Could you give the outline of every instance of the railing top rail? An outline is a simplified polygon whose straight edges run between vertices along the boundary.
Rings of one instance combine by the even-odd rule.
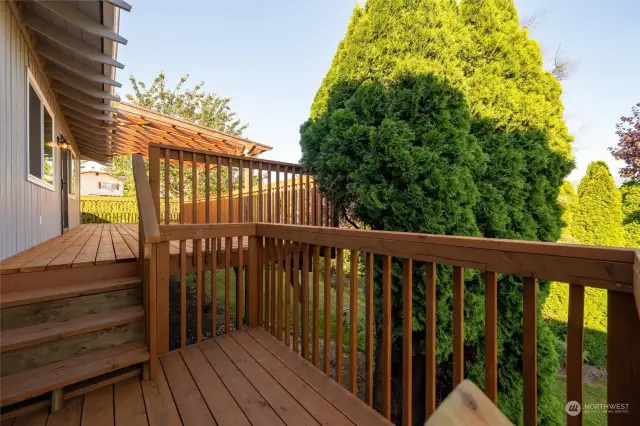
[[[145,239],[156,239],[160,237],[159,227],[156,215],[156,212],[143,158],[141,154],[134,154],[132,157],[134,179],[136,190],[136,195],[140,217],[142,223]]]
[[[205,155],[214,156],[236,160],[242,160],[246,162],[269,164],[277,166],[294,168],[299,169],[304,169],[304,166],[296,163],[290,163],[259,158],[253,157],[246,157],[227,154],[222,152],[201,150],[179,147],[169,145],[154,143],[150,143],[148,147],[152,148],[169,149],[169,151],[194,153],[200,155]],[[178,159],[171,156],[172,160]]]

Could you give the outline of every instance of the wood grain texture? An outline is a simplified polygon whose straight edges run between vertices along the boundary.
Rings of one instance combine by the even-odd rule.
[[[412,391],[412,341],[413,333],[412,329],[413,323],[412,294],[412,262],[410,258],[403,261],[403,303],[402,307],[403,311],[402,340],[403,338],[402,359],[402,422],[404,426],[412,426],[412,402],[413,398]]]
[[[498,327],[497,320],[497,274],[494,272],[486,271],[484,276],[485,278],[485,392],[488,398],[495,404],[497,404],[497,390],[498,382],[497,371],[498,367],[497,352],[498,337],[497,333]]]
[[[461,383],[464,378],[464,269],[460,267],[454,267],[453,272],[453,297],[452,301],[453,305],[453,385],[456,386]]]
[[[523,281],[523,290],[524,294],[523,309],[524,322],[523,337],[523,367],[524,389],[524,426],[535,426],[537,423],[537,318],[537,281],[535,278],[525,277]]]
[[[436,287],[437,283],[436,272],[436,265],[428,262],[425,266],[426,279],[425,284],[425,312],[426,345],[425,352],[426,363],[425,370],[426,375],[425,379],[426,387],[425,393],[426,399],[425,404],[426,418],[435,412],[436,406]]]
[[[389,421],[391,417],[391,369],[392,362],[391,358],[392,350],[392,335],[391,331],[392,327],[391,314],[391,289],[392,283],[391,279],[392,269],[391,256],[383,256],[383,287],[382,308],[383,312],[382,325],[382,357],[383,363],[381,367],[382,373],[382,401],[381,412]]]
[[[570,285],[569,290],[569,299],[567,333],[567,353],[566,368],[567,374],[566,401],[576,401],[582,405],[583,403],[583,363],[584,341],[584,309],[585,291],[584,287],[578,286]],[[567,413],[567,426],[581,426],[583,423],[583,413],[582,411],[577,415]]]
[[[344,278],[344,269],[343,250],[338,248],[336,251],[336,313],[336,330],[335,347],[336,379],[339,384],[343,384],[344,365],[343,348],[343,310],[344,288],[343,282]]]

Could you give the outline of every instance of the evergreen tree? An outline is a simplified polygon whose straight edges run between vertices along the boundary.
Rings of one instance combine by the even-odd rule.
[[[564,181],[560,189],[560,193],[558,199],[559,203],[563,209],[562,219],[564,223],[564,226],[561,233],[560,242],[574,244],[580,244],[579,240],[571,234],[571,231],[573,223],[573,216],[578,200],[577,194],[572,184],[568,181]]]
[[[330,194],[342,215],[352,211],[355,219],[374,229],[380,229],[549,241],[558,240],[562,226],[561,209],[557,202],[560,185],[570,170],[570,137],[562,117],[561,88],[553,76],[543,71],[539,48],[518,25],[517,11],[510,0],[463,0],[458,8],[456,0],[368,0],[365,8],[356,8],[347,31],[312,106],[310,120],[301,127],[303,162],[316,173],[323,189]],[[500,407],[515,423],[521,422],[522,404],[522,283],[518,278],[504,277],[500,284]],[[476,273],[468,272],[465,278],[465,352],[475,361],[467,363],[467,375],[478,383],[483,383],[483,284]],[[557,373],[557,359],[551,334],[541,321],[539,333],[539,407],[541,424],[557,424],[561,411],[552,405],[550,388]],[[450,311],[450,269],[440,268],[438,277],[437,360],[441,377],[438,383],[450,383],[451,328]],[[398,266],[394,271],[392,322],[396,328],[401,324],[401,273]],[[414,313],[414,348],[423,348],[424,316]],[[424,300],[424,275],[417,267],[413,285],[416,302]],[[393,354],[394,369],[398,369],[399,352]],[[423,389],[415,389],[417,401],[421,401]],[[542,301],[546,293],[546,283],[542,283]],[[376,295],[382,294],[376,279]],[[399,329],[392,334],[400,339]]]
[[[620,189],[622,196],[622,201],[623,223],[625,234],[625,241],[626,247],[640,249],[640,183],[636,183],[631,181],[624,184]]]
[[[622,226],[622,202],[620,192],[617,188],[607,165],[604,161],[597,161],[589,164],[585,175],[578,186],[578,203],[574,211],[571,235],[575,236],[580,242],[587,245],[604,246],[617,246],[621,247],[625,245],[624,230]]]

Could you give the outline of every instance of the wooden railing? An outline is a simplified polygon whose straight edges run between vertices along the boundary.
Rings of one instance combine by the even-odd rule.
[[[482,270],[485,283],[485,392],[493,402],[498,402],[498,278],[504,274],[523,278],[523,335],[524,425],[538,424],[537,381],[537,316],[538,280],[565,282],[569,287],[569,312],[567,350],[567,401],[584,402],[583,356],[585,287],[608,290],[608,331],[607,400],[625,412],[608,412],[608,425],[640,424],[640,303],[640,255],[634,250],[533,242],[348,229],[272,223],[153,225],[158,216],[141,213],[146,272],[149,343],[152,355],[151,377],[159,356],[171,350],[247,326],[260,326],[329,375],[333,352],[335,361],[335,380],[357,393],[358,318],[364,318],[365,401],[374,406],[374,369],[379,370],[379,396],[376,405],[387,419],[392,417],[392,347],[396,338],[402,340],[402,424],[409,425],[423,420],[412,418],[412,399],[413,309],[424,309],[426,366],[425,405],[427,418],[436,408],[436,286],[452,286],[452,375],[454,387],[465,378],[464,337],[465,269]],[[381,365],[374,366],[374,280],[380,277],[382,316],[379,327]],[[402,289],[402,336],[392,335],[392,287]],[[417,304],[412,282],[415,265],[425,267],[425,300]],[[452,282],[438,282],[436,272],[440,267],[452,268]],[[149,194],[137,190],[141,209],[149,209]],[[567,414],[568,425],[582,425],[583,412],[576,416]],[[393,263],[402,263],[402,279],[392,276]],[[195,301],[195,321],[188,323],[189,301]],[[348,287],[348,315],[344,324],[344,287]],[[344,346],[348,347],[346,378],[344,373]],[[345,252],[348,256],[349,277],[345,280]],[[231,269],[235,269],[235,285],[231,279]],[[170,273],[180,276],[172,284]],[[194,273],[194,280],[187,280],[188,273]],[[357,303],[363,291],[364,304]],[[335,328],[328,318],[335,316]],[[140,169],[139,161],[134,161],[134,168]],[[345,325],[349,332],[343,340]],[[212,313],[206,318],[207,305]],[[192,261],[188,262],[190,244]],[[169,312],[181,313],[172,318]],[[218,320],[218,309],[224,318]]]
[[[299,165],[255,158],[233,156],[215,152],[191,150],[156,144],[149,144],[149,176],[152,194],[156,205],[158,222],[171,223],[170,197],[165,196],[177,185],[180,210],[179,223],[228,223],[261,222],[324,226],[336,226],[336,216],[327,197],[321,193],[313,177]],[[178,175],[173,177],[171,171],[172,164],[178,166]],[[185,182],[185,172],[188,168],[191,173],[191,182]],[[185,186],[191,195],[190,199],[185,199]],[[160,202],[160,197],[164,197],[164,206]],[[203,189],[199,182],[204,182]]]

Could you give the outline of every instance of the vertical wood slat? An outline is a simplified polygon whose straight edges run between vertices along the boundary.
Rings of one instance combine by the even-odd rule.
[[[578,285],[569,285],[569,299],[567,333],[567,359],[566,363],[567,381],[566,389],[567,401],[577,401],[582,407],[583,401],[583,362],[584,340],[584,310],[585,290],[584,286]],[[583,414],[582,410],[577,415],[567,412],[567,426],[581,426],[583,423]]]
[[[272,256],[270,242],[271,241],[269,238],[265,238],[264,245],[265,247],[263,259],[264,263],[265,287],[265,329],[269,332],[271,332],[272,323],[271,308],[271,289],[272,285],[271,280],[271,276]]]
[[[343,281],[344,274],[343,267],[343,250],[337,247],[336,252],[336,347],[336,358],[336,379],[339,384],[343,385],[343,305],[344,292]]]
[[[640,319],[637,305],[633,294],[620,292],[613,290],[608,290],[607,310],[608,314],[607,352],[607,404],[625,404],[621,409],[627,412],[618,412],[611,410],[608,414],[606,423],[610,426],[640,425]],[[635,265],[635,287],[640,286],[640,257],[636,254]]]
[[[310,289],[309,285],[310,261],[309,257],[310,253],[310,249],[309,244],[304,244],[302,252],[302,289],[302,355],[305,360],[309,360],[309,291]]]
[[[196,153],[192,153],[192,223],[197,225],[198,221],[198,208],[197,210],[198,202],[197,204],[198,196],[198,185],[197,162],[197,158]],[[192,259],[194,266],[197,262],[196,251],[196,244],[200,244],[200,240],[192,239],[192,245],[193,249],[192,250],[193,254]],[[197,336],[195,340],[199,341],[198,338]],[[196,289],[196,293],[199,291]]]
[[[390,420],[391,416],[391,357],[392,353],[391,348],[391,329],[392,325],[391,316],[391,276],[392,270],[391,257],[385,255],[383,258],[383,287],[382,291],[383,295],[382,300],[383,315],[382,322],[382,364],[381,368],[382,372],[382,399],[381,414],[385,417]]]
[[[186,347],[187,318],[187,285],[186,281],[187,261],[187,257],[186,240],[180,240],[180,303],[181,309],[180,313],[181,323],[181,339],[180,337],[181,347]]]
[[[358,295],[359,291],[358,278],[358,253],[356,250],[352,250],[350,260],[350,270],[351,278],[349,286],[350,296],[349,310],[350,318],[349,332],[350,336],[349,371],[349,387],[352,393],[355,395],[357,394],[357,357],[358,353],[357,349],[358,331]]]
[[[426,364],[425,370],[426,374],[425,380],[426,386],[426,394],[425,409],[427,418],[435,412],[436,406],[436,286],[437,282],[436,273],[436,265],[433,263],[426,263],[425,300],[425,312],[426,346],[425,350]]]
[[[258,245],[257,250],[257,284],[258,288],[257,299],[257,310],[258,326],[264,327],[264,301],[265,291],[264,268],[264,237],[257,237],[256,244]]]
[[[283,204],[284,214],[283,223],[289,224],[289,200],[288,175],[288,166],[284,166],[284,173],[283,186],[284,184],[283,193],[283,199],[284,197]]]
[[[490,271],[486,271],[485,274],[485,393],[490,400],[497,405],[497,315],[497,273]]]
[[[149,146],[149,182],[156,215],[156,219],[158,223],[161,223],[160,218],[160,181],[159,183],[160,175],[160,148]]]
[[[405,259],[403,263],[403,331],[402,335],[403,339],[402,362],[402,422],[404,426],[412,426],[412,328],[413,323],[412,304],[412,259]]]
[[[254,203],[253,180],[253,162],[249,160],[248,185],[248,195],[249,193],[248,202],[248,222],[255,222],[254,207]]]
[[[170,327],[169,314],[170,310],[169,293],[169,241],[164,241],[157,244],[157,258],[156,267],[157,271],[156,278],[157,287],[156,292],[157,308],[156,312],[158,336],[157,335],[158,355],[161,355],[169,351],[169,339]]]
[[[221,160],[220,156],[216,156],[216,180],[217,178],[216,187],[216,223],[222,223],[222,169]],[[220,245],[217,246],[221,248],[221,239],[219,239]]]
[[[233,165],[230,157],[228,160],[228,223],[235,223],[233,209]]]
[[[453,386],[455,387],[463,381],[464,377],[464,268],[455,266],[453,269]]]
[[[211,212],[210,211],[211,207],[210,180],[210,156],[205,154],[205,223],[209,224]],[[206,238],[205,256],[209,257],[210,251],[210,245],[211,239]]]
[[[290,326],[291,298],[291,284],[292,280],[291,269],[291,257],[287,251],[292,247],[284,241],[282,248],[284,259],[284,293],[285,297],[284,318],[284,341],[286,346],[290,346]]]
[[[262,244],[262,237],[254,236],[248,236],[248,245],[247,288],[247,300],[246,304],[247,320],[248,326],[253,327],[258,326],[258,293],[261,291],[259,287],[258,264],[259,251],[261,250]]]
[[[305,224],[308,225],[312,225],[312,221],[311,217],[312,213],[311,208],[311,200],[310,177],[309,172],[305,174],[306,181],[306,185],[305,190],[306,190],[305,199],[306,210],[305,211]]]
[[[268,223],[275,223],[275,220],[273,218],[272,190],[272,166],[269,162],[267,173],[267,188],[268,186],[266,204],[267,205],[266,212],[266,219]]]
[[[281,218],[281,213],[280,204],[281,200],[280,187],[280,166],[276,164],[276,179],[275,202],[275,218],[274,223],[282,223]]]
[[[523,309],[524,322],[523,339],[523,368],[524,390],[524,426],[533,426],[537,425],[537,282],[535,278],[527,277],[523,279],[523,290],[524,294]]]
[[[330,311],[330,301],[331,295],[330,291],[331,287],[331,247],[324,247],[324,283],[323,281],[324,289],[324,331],[323,336],[324,370],[325,374],[329,375],[330,369],[330,354],[331,332],[331,321],[329,319],[331,314]]]
[[[278,269],[277,264],[277,260],[278,258],[276,248],[276,240],[270,239],[271,267],[271,272],[270,270],[271,277],[270,282],[271,280],[271,318],[272,322],[271,327],[271,331],[273,336],[279,338],[279,335],[276,335],[277,329],[276,325],[277,323],[277,316],[276,312],[277,300],[277,288],[278,284],[277,279],[277,273]]]
[[[158,348],[157,340],[158,338],[157,315],[157,287],[151,283],[157,283],[157,265],[158,261],[157,248],[157,244],[146,244],[144,252],[149,254],[142,259],[145,264],[145,288],[146,292],[145,305],[145,311],[148,323],[147,336],[146,336],[149,349],[149,354],[150,358],[149,363],[150,377],[152,380],[155,376],[159,367]]]
[[[312,322],[313,320],[312,331],[312,339],[313,343],[312,356],[312,362],[314,366],[319,367],[319,296],[320,298],[319,283],[320,274],[319,267],[319,255],[320,247],[314,244],[313,249],[313,303],[312,309],[313,313]]]
[[[211,334],[212,338],[217,336],[217,256],[217,248],[218,246],[217,239],[212,239],[211,244],[211,258],[212,260],[210,265],[211,273],[211,308],[212,312],[211,317],[212,324],[211,325]]]
[[[283,320],[284,316],[283,307],[283,294],[284,290],[283,285],[283,241],[279,240],[276,240],[277,262],[277,287],[276,291],[278,315],[277,322],[277,338],[282,341],[284,341],[284,324]]]
[[[196,267],[196,342],[200,342],[202,338],[202,328],[203,316],[202,307],[203,303],[204,283],[203,275],[204,271],[202,245],[202,240],[196,239],[194,242],[194,255]]]
[[[290,200],[291,208],[291,219],[290,223],[295,225],[297,222],[297,215],[296,211],[297,207],[297,203],[296,176],[296,168],[293,168],[292,170],[291,193],[291,202]]]
[[[179,151],[179,189],[180,219],[180,223],[183,224],[185,223],[185,219],[184,196],[184,151]]]
[[[164,202],[165,218],[164,223],[169,225],[170,221],[170,187],[169,183],[170,175],[170,152],[169,148],[164,150],[165,155],[164,162]]]
[[[241,330],[243,327],[245,298],[244,293],[245,289],[244,276],[244,261],[243,257],[244,253],[244,237],[237,237],[237,255],[238,263],[236,279],[236,330]]]
[[[239,172],[238,177],[238,187],[239,191],[238,198],[238,222],[243,224],[244,220],[244,164],[244,160],[238,160],[238,164],[239,164],[238,168]]]
[[[365,274],[365,307],[366,311],[365,318],[365,344],[366,348],[365,352],[366,357],[365,366],[366,374],[365,378],[366,394],[366,400],[369,406],[373,407],[373,400],[374,396],[373,391],[374,343],[373,325],[374,323],[373,311],[374,299],[373,293],[374,257],[373,253],[366,253]]]
[[[300,323],[300,307],[299,307],[301,298],[299,276],[299,264],[300,254],[299,245],[294,242],[292,246],[293,258],[293,266],[292,270],[293,278],[293,318],[293,349],[297,354],[299,351]]]
[[[230,325],[231,321],[230,314],[230,278],[231,258],[232,242],[232,238],[228,237],[225,240],[225,302],[225,332],[227,335],[230,331]]]
[[[259,167],[258,172],[259,176],[258,183],[258,222],[264,222],[264,209],[263,186],[263,163],[259,161]]]
[[[311,217],[312,223],[310,223],[314,226],[318,226],[319,225],[318,216],[318,211],[319,213],[318,206],[318,195],[317,182],[314,177],[313,182],[313,187],[312,198],[313,196],[312,205],[312,219]]]

